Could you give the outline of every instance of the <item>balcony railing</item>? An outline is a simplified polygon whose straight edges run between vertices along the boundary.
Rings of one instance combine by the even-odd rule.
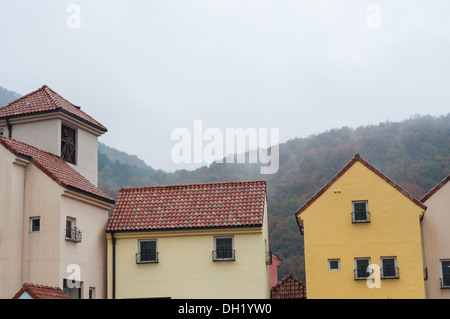
[[[368,211],[354,211],[351,213],[352,217],[352,223],[369,223],[370,221],[370,212]]]
[[[65,241],[70,241],[78,243],[81,243],[82,241],[82,233],[78,228],[74,227],[75,228],[67,228],[66,231]]]
[[[371,272],[370,274],[367,270],[367,268],[358,268],[354,269],[354,279],[357,280],[365,280],[371,277]]]
[[[270,252],[266,252],[266,265],[272,265],[272,251],[268,251]]]
[[[152,252],[148,253],[136,253],[136,262],[137,264],[148,263],[158,263],[159,261],[158,257],[159,253],[157,252]]]
[[[399,277],[399,268],[397,267],[386,267],[380,269],[381,273],[381,278],[384,279],[398,279]]]
[[[213,250],[212,253],[212,260],[215,261],[234,261],[235,259],[235,250]]]

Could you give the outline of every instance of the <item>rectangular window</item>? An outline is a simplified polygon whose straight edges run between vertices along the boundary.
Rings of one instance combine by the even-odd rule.
[[[61,130],[61,155],[62,159],[69,163],[76,164],[76,130],[65,125],[62,125]]]
[[[0,129],[0,136],[3,136],[4,135],[3,130],[4,129]]]
[[[31,217],[30,220],[30,232],[32,233],[41,231],[40,230],[40,217]]]
[[[136,257],[136,262],[139,263],[153,263],[158,262],[157,241],[158,240],[140,240],[139,243],[139,252]]]
[[[89,299],[95,299],[95,288],[93,287],[89,287]]]
[[[369,218],[368,203],[367,201],[355,201],[353,202],[352,203],[352,222],[355,223],[362,223],[369,222]]]
[[[76,242],[78,243],[82,241],[82,234],[80,230],[76,227],[76,220],[75,218],[67,217],[66,221],[65,238],[66,240]]]
[[[214,261],[235,260],[234,242],[233,237],[215,237],[214,240],[215,249],[213,252],[213,259]]]
[[[70,299],[81,299],[82,283],[83,282],[73,280],[63,279],[63,292],[68,295]]]
[[[371,273],[368,268],[370,264],[370,258],[355,258],[355,279],[366,279],[370,277],[371,275]]]
[[[399,274],[398,270],[396,257],[382,257],[381,260],[381,278],[386,278],[384,279],[393,278],[399,278]]]
[[[450,288],[450,260],[442,260],[440,261],[441,265],[441,288]]]
[[[328,262],[328,270],[340,270],[340,259],[329,259]]]

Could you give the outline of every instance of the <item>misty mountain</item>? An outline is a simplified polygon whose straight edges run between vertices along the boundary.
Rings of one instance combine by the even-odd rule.
[[[260,175],[259,164],[216,163],[191,171],[182,170],[171,173],[141,165],[141,161],[134,156],[109,148],[109,156],[102,152],[103,146],[99,147],[99,187],[115,198],[121,187],[130,187],[227,181],[256,180],[267,180],[270,249],[283,258],[283,262],[279,267],[280,278],[292,273],[304,281],[303,239],[299,233],[294,214],[297,209],[335,175],[357,153],[408,191],[418,199],[450,173],[450,114],[441,117],[423,116],[414,116],[402,122],[385,122],[374,125],[362,126],[354,129],[346,127],[331,130],[304,138],[296,138],[281,144],[279,148],[280,164],[278,172],[272,175]]]

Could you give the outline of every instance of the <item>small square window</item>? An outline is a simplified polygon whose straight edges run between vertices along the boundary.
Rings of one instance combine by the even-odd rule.
[[[31,218],[30,219],[30,232],[32,233],[41,231],[40,230],[40,217],[33,217]]]
[[[213,252],[213,260],[216,261],[235,260],[234,242],[233,237],[215,237],[214,240],[215,249]]]
[[[158,262],[157,241],[158,240],[140,240],[139,243],[139,252],[137,255],[136,262],[139,263],[154,263]]]
[[[340,259],[329,259],[328,262],[328,269],[332,271],[340,270]]]
[[[355,201],[353,202],[352,203],[352,222],[355,223],[362,223],[369,222],[369,218],[368,203],[367,201]]]

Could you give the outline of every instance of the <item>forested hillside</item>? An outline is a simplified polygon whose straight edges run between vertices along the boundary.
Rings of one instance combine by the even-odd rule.
[[[258,164],[215,164],[192,171],[181,170],[174,173],[169,173],[142,165],[135,157],[122,152],[106,155],[102,152],[104,145],[99,146],[99,186],[112,196],[116,196],[120,187],[195,183],[220,181],[265,179],[267,183],[269,222],[269,238],[271,250],[284,258],[279,270],[280,279],[291,272],[304,281],[303,238],[300,236],[294,214],[296,210],[328,181],[357,153],[415,196],[419,198],[450,173],[450,114],[442,117],[416,116],[399,123],[384,122],[377,125],[362,126],[355,129],[345,128],[335,129],[305,138],[296,138],[280,145],[280,167],[277,173],[272,175],[260,175]],[[109,148],[107,152],[114,153],[114,149]],[[132,161],[137,164],[129,165]]]

